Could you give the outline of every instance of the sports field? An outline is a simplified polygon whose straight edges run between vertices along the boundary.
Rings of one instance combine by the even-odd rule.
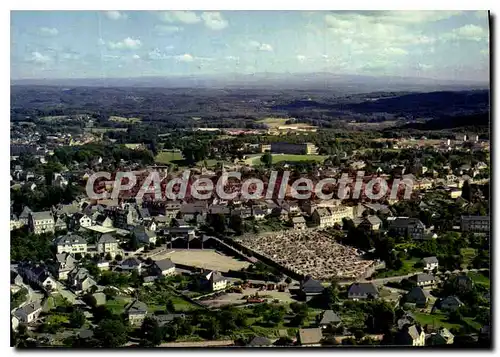
[[[287,162],[291,162],[312,161],[322,162],[329,156],[321,155],[302,155],[282,154],[273,154],[273,164],[285,161]],[[263,163],[260,161],[261,155],[254,157],[251,161],[251,165],[259,165]]]
[[[129,124],[140,123],[142,120],[139,118],[129,118],[117,116],[110,116],[109,119],[111,121],[123,123],[131,123]]]
[[[212,270],[216,270],[220,272],[226,272],[230,270],[239,270],[247,267],[251,264],[245,261],[236,259],[219,253],[214,250],[207,249],[203,250],[175,249],[175,250],[160,254],[153,257],[154,260],[160,260],[168,258],[172,260],[176,264],[181,264]]]

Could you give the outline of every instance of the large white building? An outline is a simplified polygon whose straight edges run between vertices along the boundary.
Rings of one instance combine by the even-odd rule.
[[[87,243],[85,239],[78,235],[69,234],[60,237],[56,240],[57,252],[58,254],[65,253],[72,253],[74,254],[79,253],[83,255],[87,254]]]
[[[36,234],[40,234],[49,232],[54,234],[55,227],[55,223],[53,215],[50,211],[43,211],[41,212],[31,212],[29,218],[29,225],[30,231]]]

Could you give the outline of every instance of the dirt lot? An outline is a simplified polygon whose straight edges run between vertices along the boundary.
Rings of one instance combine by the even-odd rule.
[[[276,290],[260,291],[256,288],[248,288],[243,290],[242,294],[236,293],[228,293],[218,297],[213,300],[209,300],[199,301],[204,305],[212,307],[218,307],[228,305],[238,304],[242,304],[246,302],[246,298],[244,301],[242,296],[247,296],[254,295],[257,291],[259,296],[266,298],[270,301],[276,299],[283,303],[290,303],[295,301],[287,289],[285,292],[280,292]]]
[[[236,259],[219,253],[214,250],[192,250],[184,249],[186,250],[177,249],[175,250],[166,252],[155,256],[151,259],[158,260],[169,258],[176,264],[182,264],[206,269],[215,270],[222,272],[226,272],[230,270],[239,270],[247,267],[251,264],[245,261]]]

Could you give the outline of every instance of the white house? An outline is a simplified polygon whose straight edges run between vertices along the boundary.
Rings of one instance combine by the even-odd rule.
[[[438,268],[439,265],[438,260],[435,256],[430,256],[432,257],[427,257],[422,259],[423,265],[424,265],[423,269],[427,271],[433,271],[433,270]]]
[[[58,254],[65,253],[72,253],[74,254],[79,253],[84,256],[87,252],[87,243],[85,239],[78,235],[72,234],[67,234],[56,239],[57,252]]]

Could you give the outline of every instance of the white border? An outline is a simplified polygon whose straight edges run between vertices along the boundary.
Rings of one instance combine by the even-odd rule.
[[[10,47],[10,10],[117,10],[182,10],[213,10],[217,9],[236,10],[275,10],[279,9],[300,10],[369,10],[379,9],[408,10],[424,9],[441,10],[450,9],[471,10],[491,10],[494,15],[499,3],[494,1],[468,0],[421,0],[413,2],[396,0],[372,1],[351,0],[335,2],[318,0],[298,1],[288,1],[281,3],[255,0],[251,1],[197,0],[191,0],[179,2],[158,2],[143,0],[139,2],[128,0],[110,0],[104,1],[89,0],[78,2],[55,0],[31,1],[18,0],[9,2],[2,2],[1,20],[3,29],[1,39],[1,46],[6,52]],[[10,59],[7,55],[2,56],[2,69],[5,80],[1,98],[4,117],[0,123],[2,127],[0,132],[3,137],[1,141],[7,147],[2,152],[2,167],[7,168],[9,164],[9,144],[10,70]],[[10,278],[8,274],[9,254],[9,240],[6,233],[2,242],[4,246],[1,252],[4,257],[1,278],[5,293],[7,294],[7,285]],[[2,340],[1,345],[8,350],[8,356],[16,353],[10,346],[9,328],[7,322],[10,317],[5,303],[2,312],[3,319]],[[3,224],[3,232],[8,232],[9,199],[2,200],[0,216]],[[364,354],[367,350],[357,352],[352,350],[347,351],[338,349],[334,351],[322,350],[318,353],[334,353],[338,355]],[[167,353],[171,355],[184,354],[197,354],[205,351],[166,351],[158,350],[159,353]],[[1,176],[1,185],[6,193],[9,186],[7,171],[2,171],[6,174]],[[494,345],[499,342],[497,320],[495,315],[493,331],[495,335],[492,339]],[[288,350],[284,353],[308,353],[312,350]],[[492,162],[495,178],[500,178],[496,163]],[[494,208],[495,222],[500,222],[500,211]],[[495,37],[491,44],[498,57],[497,41]],[[424,350],[429,355],[440,355],[442,351]],[[272,351],[259,349],[258,353],[262,355],[270,355]],[[95,356],[103,356],[109,352],[90,351]],[[500,138],[500,124],[494,126],[496,136]],[[75,351],[58,352],[67,355],[78,353],[90,353]],[[494,242],[495,256],[498,257],[498,247],[500,243]],[[494,200],[498,202],[500,194],[497,187]],[[498,157],[498,144],[492,158]],[[241,350],[237,354],[248,354],[252,352]],[[419,351],[404,350],[403,353],[414,353]],[[495,263],[495,278],[499,269]],[[495,99],[498,99],[498,92],[495,92]],[[218,353],[222,350],[216,350],[211,353]],[[24,353],[28,356],[34,352]],[[236,351],[228,349],[229,353]],[[382,349],[377,352],[387,352]]]

